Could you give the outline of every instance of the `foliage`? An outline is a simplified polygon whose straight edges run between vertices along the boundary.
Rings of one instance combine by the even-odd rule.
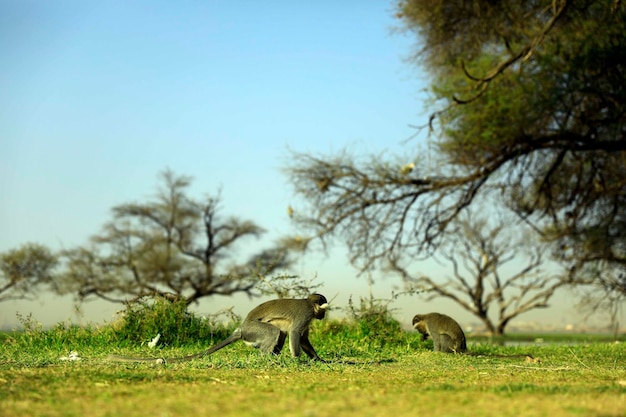
[[[345,309],[346,315],[346,320],[326,320],[317,325],[316,332],[326,335],[333,341],[332,346],[346,355],[357,355],[365,349],[380,348],[387,346],[402,346],[409,342],[411,336],[404,333],[399,322],[393,316],[393,310],[389,307],[391,300],[376,299],[371,294],[369,298],[359,298],[358,306],[350,297],[348,305]]]
[[[425,42],[419,56],[434,75],[434,93],[443,106],[437,118],[442,128],[439,146],[451,165],[464,169],[471,181],[482,181],[492,177],[502,191],[504,199],[519,216],[540,225],[568,264],[577,272],[587,263],[608,262],[622,264],[626,261],[624,234],[626,223],[625,197],[626,105],[626,40],[622,35],[626,27],[626,6],[614,1],[547,0],[536,2],[449,2],[444,6],[437,1],[400,1],[399,9],[406,28],[417,33]]]
[[[0,302],[17,299],[27,299],[32,298],[39,286],[50,283],[52,279],[52,271],[58,263],[56,256],[52,254],[50,250],[41,245],[32,243],[27,243],[17,248],[0,254]]]
[[[321,156],[295,153],[286,171],[305,206],[294,208],[293,220],[312,236],[303,240],[308,244],[316,237],[324,244],[336,236],[347,243],[352,262],[364,271],[390,258],[408,254],[427,258],[451,231],[451,221],[471,205],[483,203],[490,194],[553,242],[553,251],[574,275],[583,274],[586,263],[626,264],[626,131],[624,127],[626,119],[626,4],[612,0],[557,0],[498,2],[483,0],[465,1],[399,0],[396,14],[408,32],[415,35],[420,47],[414,59],[431,74],[434,110],[427,124],[435,156],[417,146],[398,158],[344,154]]]
[[[177,347],[194,343],[206,343],[207,341],[224,339],[232,333],[236,323],[241,320],[229,310],[222,312],[206,318],[202,318],[187,311],[187,305],[183,300],[172,302],[158,298],[150,302],[134,303],[127,305],[119,321],[114,324],[114,333],[117,339],[132,345],[146,344],[159,334],[158,345]],[[225,322],[220,321],[221,316],[230,314],[229,321]]]
[[[352,320],[358,325],[359,333],[368,338],[379,339],[384,342],[392,340],[396,336],[401,333],[400,323],[393,318],[392,311],[389,306],[391,300],[376,299],[371,294],[369,298],[360,297],[358,307],[350,296],[348,306],[346,310],[348,314],[348,319]]]
[[[92,237],[90,245],[67,250],[63,253],[64,267],[58,278],[58,284],[62,292],[75,293],[82,299],[97,297],[114,302],[127,303],[154,295],[172,300],[184,300],[187,305],[204,297],[215,295],[227,295],[243,292],[253,296],[260,276],[264,276],[290,264],[287,251],[279,246],[263,249],[244,262],[238,261],[235,255],[236,246],[246,238],[261,236],[265,230],[251,221],[234,218],[222,218],[218,215],[220,197],[208,197],[203,200],[192,199],[187,193],[192,179],[166,170],[161,175],[162,184],[154,198],[146,202],[122,204],[113,208],[113,219],[103,227],[102,233]]]

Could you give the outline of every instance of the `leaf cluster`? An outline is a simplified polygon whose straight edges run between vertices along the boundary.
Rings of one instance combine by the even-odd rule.
[[[626,265],[626,86],[626,5],[612,0],[466,1],[402,0],[397,3],[397,15],[407,31],[416,35],[418,49],[415,58],[431,76],[434,107],[427,125],[432,139],[426,152],[418,147],[397,158],[363,157],[347,153],[320,156],[295,153],[287,170],[297,194],[304,198],[306,207],[296,209],[293,220],[309,233],[307,246],[317,237],[325,246],[330,238],[339,238],[347,244],[351,261],[364,272],[403,255],[416,259],[430,257],[445,240],[446,234],[453,234],[452,220],[472,207],[496,201],[493,210],[510,210],[552,243],[551,252],[578,278],[585,273],[584,264]]]
[[[423,41],[420,56],[434,76],[433,93],[443,106],[435,117],[440,126],[438,146],[444,163],[463,169],[467,182],[489,180],[503,191],[504,201],[520,216],[543,224],[549,238],[567,246],[576,246],[581,254],[579,262],[602,260],[623,263],[626,253],[623,240],[626,214],[623,209],[626,181],[624,153],[626,149],[626,68],[624,64],[626,45],[623,34],[626,29],[626,9],[622,3],[608,0],[591,2],[574,0],[493,2],[489,1],[455,2],[415,1],[408,0],[399,3],[400,16],[408,29],[416,32]]]

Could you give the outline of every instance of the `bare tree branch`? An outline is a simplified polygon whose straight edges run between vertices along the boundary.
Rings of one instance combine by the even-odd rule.
[[[573,283],[566,273],[560,274],[555,271],[546,271],[541,268],[547,266],[542,254],[545,248],[539,240],[534,241],[527,233],[514,238],[509,223],[506,228],[504,223],[493,223],[482,218],[474,219],[468,215],[454,220],[454,231],[439,248],[436,254],[452,266],[451,278],[443,279],[436,279],[424,274],[410,272],[397,257],[389,259],[390,270],[399,273],[408,284],[430,292],[428,299],[439,297],[450,299],[480,319],[492,335],[503,335],[509,322],[520,315],[537,308],[545,308],[557,289]],[[515,260],[516,270],[511,268],[510,263]]]

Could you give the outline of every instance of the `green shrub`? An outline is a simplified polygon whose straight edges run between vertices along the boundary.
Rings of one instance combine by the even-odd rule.
[[[357,306],[350,298],[346,313],[346,318],[341,320],[324,320],[320,322],[314,322],[312,331],[316,340],[313,344],[319,340],[320,350],[327,348],[335,355],[352,357],[366,355],[376,352],[380,352],[384,348],[405,348],[409,345],[415,345],[411,348],[417,348],[417,339],[414,335],[403,331],[400,324],[392,315],[392,311],[389,307],[390,301],[371,298],[367,299],[361,298]]]
[[[198,344],[206,345],[207,341],[214,339],[220,340],[229,336],[234,329],[236,323],[233,315],[230,323],[218,322],[216,315],[205,319],[187,311],[187,304],[183,301],[172,302],[162,299],[157,299],[148,303],[136,303],[128,306],[124,312],[122,319],[113,326],[116,337],[119,341],[126,341],[133,344],[140,344],[149,341],[160,333],[159,345],[175,347]]]
[[[356,323],[357,337],[377,344],[382,347],[388,344],[404,343],[404,335],[400,323],[393,317],[391,308],[389,308],[390,300],[376,299],[371,296],[369,299],[360,298],[358,307],[350,297],[347,310],[349,319]]]

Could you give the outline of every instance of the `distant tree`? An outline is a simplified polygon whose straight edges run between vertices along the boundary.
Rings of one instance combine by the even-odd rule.
[[[113,208],[113,220],[106,224],[100,234],[92,237],[89,245],[65,251],[63,270],[59,275],[59,285],[63,292],[78,294],[79,298],[97,297],[114,302],[125,303],[156,296],[171,300],[183,300],[188,304],[207,296],[245,293],[251,296],[256,295],[255,287],[267,274],[289,265],[287,252],[278,246],[262,250],[243,262],[237,262],[235,248],[246,238],[261,236],[265,231],[253,222],[234,218],[223,218],[218,215],[220,197],[208,197],[203,200],[195,200],[186,195],[192,179],[167,170],[161,174],[162,183],[155,198],[147,202],[123,204]]]
[[[626,266],[626,36],[626,3],[613,0],[552,0],[530,1],[450,0],[399,0],[397,15],[408,32],[415,33],[419,48],[414,59],[431,74],[433,111],[424,126],[430,133],[429,149],[416,146],[400,157],[360,156],[348,153],[326,156],[295,153],[286,171],[304,205],[293,207],[293,220],[311,236],[324,243],[334,236],[346,241],[352,261],[363,269],[409,252],[429,256],[446,237],[452,221],[467,208],[484,201],[489,191],[496,191],[501,202],[554,243],[555,251],[568,251],[573,274],[583,273],[585,265],[604,261]]]
[[[4,301],[20,299],[32,299],[35,295],[39,287],[52,282],[52,272],[58,261],[55,255],[46,247],[35,243],[26,243],[18,248],[0,254],[0,302]]]
[[[390,263],[392,270],[398,272],[409,286],[419,290],[430,300],[437,298],[448,298],[478,318],[493,336],[503,336],[508,324],[517,317],[532,310],[549,307],[548,302],[559,288],[573,284],[570,275],[557,265],[549,262],[545,245],[534,231],[520,225],[515,226],[502,220],[494,221],[498,216],[492,217],[463,215],[456,218],[451,226],[454,233],[449,233],[436,252],[436,257],[442,264],[450,266],[451,275],[444,277],[412,272],[406,265],[411,265],[411,259],[391,258]]]

